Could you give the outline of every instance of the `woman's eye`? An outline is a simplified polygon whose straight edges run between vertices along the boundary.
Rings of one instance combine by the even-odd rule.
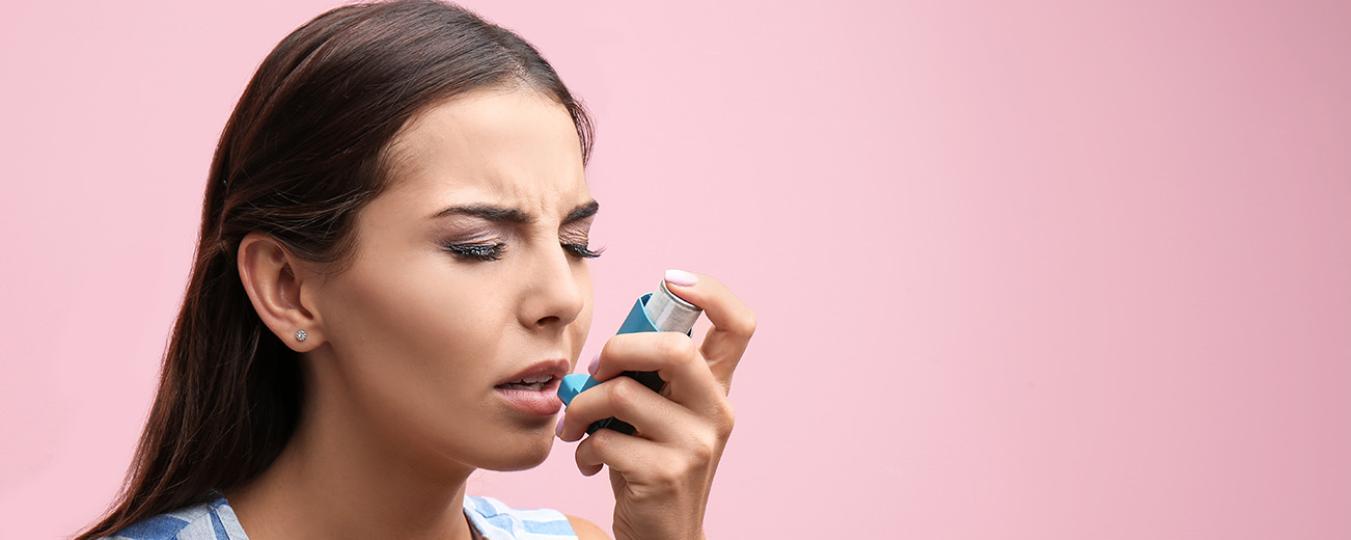
[[[462,259],[478,261],[485,261],[500,260],[505,243],[498,242],[491,244],[445,244],[443,248]],[[562,246],[575,256],[582,258],[595,258],[601,256],[606,250],[593,251],[584,243],[563,243]]]
[[[498,260],[501,256],[502,248],[506,244],[499,242],[492,244],[447,244],[443,247],[460,258],[465,259],[483,261]]]
[[[603,248],[598,251],[591,251],[585,243],[564,243],[563,246],[570,251],[579,257],[584,258],[593,258],[598,257],[606,250]]]

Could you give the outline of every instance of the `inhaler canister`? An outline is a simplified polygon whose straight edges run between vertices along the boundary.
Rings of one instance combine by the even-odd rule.
[[[651,294],[644,306],[644,311],[656,331],[671,331],[685,333],[691,336],[692,329],[702,310],[698,307],[672,293],[668,288],[664,279],[660,284],[658,291]],[[619,333],[624,333],[622,329]]]
[[[692,337],[692,328],[703,310],[672,293],[663,279],[657,291],[645,294],[638,299],[617,333],[670,331],[683,333]],[[577,395],[601,382],[585,374],[572,374],[563,377],[557,394],[566,406]],[[625,371],[622,375],[631,377],[656,392],[660,392],[665,383],[656,372]],[[587,428],[590,434],[604,426],[631,435],[637,431],[630,425],[614,417],[598,420]]]

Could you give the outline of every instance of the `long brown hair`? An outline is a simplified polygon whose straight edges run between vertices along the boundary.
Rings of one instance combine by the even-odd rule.
[[[299,256],[338,274],[350,264],[355,250],[354,219],[359,209],[383,192],[394,159],[387,148],[406,122],[428,106],[475,89],[527,86],[552,98],[568,110],[578,131],[584,164],[589,161],[593,137],[591,120],[541,54],[521,37],[457,5],[434,0],[399,0],[341,6],[323,13],[286,36],[260,64],[223,129],[208,176],[194,265],[163,361],[158,392],[121,492],[98,523],[76,536],[80,540],[112,534],[144,518],[207,500],[211,491],[243,484],[269,467],[295,431],[304,395],[299,357],[262,324],[242,287],[235,258],[240,240],[250,231],[267,232]]]

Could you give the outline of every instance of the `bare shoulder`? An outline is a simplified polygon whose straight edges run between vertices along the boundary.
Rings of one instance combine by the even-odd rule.
[[[571,525],[579,540],[611,540],[610,536],[596,524],[584,518],[569,514],[565,514]]]

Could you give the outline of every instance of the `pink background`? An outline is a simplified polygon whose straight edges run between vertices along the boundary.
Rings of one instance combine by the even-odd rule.
[[[1345,2],[682,2],[473,2],[465,4],[536,43],[599,120],[591,189],[603,206],[595,239],[611,251],[593,263],[598,302],[586,358],[614,333],[633,298],[655,286],[667,266],[719,276],[759,314],[759,328],[731,392],[739,418],[714,488],[706,525],[712,538],[1351,538],[1351,69],[1351,7]],[[0,538],[63,538],[93,519],[115,495],[152,398],[160,356],[188,273],[207,165],[223,123],[256,65],[283,35],[335,3],[8,2],[0,19],[0,249]],[[476,473],[469,490],[523,506],[552,506],[610,525],[609,482],[576,473],[570,444],[559,442],[546,465],[524,473]]]

